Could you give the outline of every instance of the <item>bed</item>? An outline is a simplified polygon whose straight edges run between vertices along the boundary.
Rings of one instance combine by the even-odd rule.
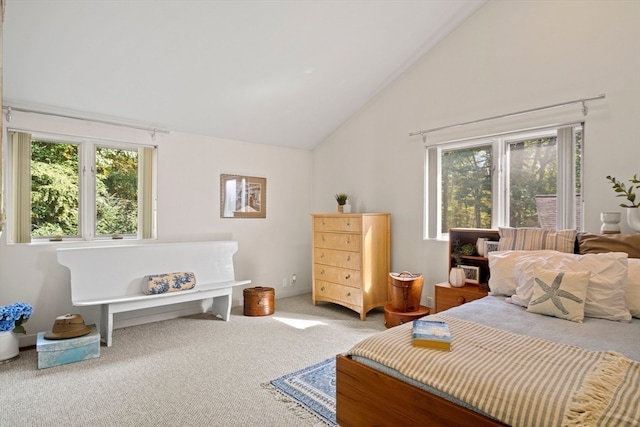
[[[337,357],[336,418],[340,426],[470,426],[640,425],[640,263],[640,259],[634,257],[640,249],[640,235],[636,235],[624,252],[608,252],[610,244],[591,252],[578,235],[579,254],[539,252],[539,247],[496,252],[490,260],[492,295],[428,317],[447,321],[453,339],[451,352],[413,347],[411,343],[411,323],[404,324],[371,336]],[[563,276],[557,288],[582,297],[575,307],[563,297],[564,310],[559,313],[544,313],[549,307],[534,302],[543,299],[534,283],[549,281],[561,271]],[[596,236],[599,245],[604,236]]]

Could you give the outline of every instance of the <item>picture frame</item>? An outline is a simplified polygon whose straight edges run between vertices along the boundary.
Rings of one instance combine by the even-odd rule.
[[[220,174],[220,218],[266,218],[266,178],[231,174]]]
[[[464,270],[465,276],[465,283],[475,284],[479,284],[480,282],[480,268],[476,266],[471,266],[461,265],[460,267]]]
[[[484,256],[487,257],[489,252],[497,251],[499,242],[497,241],[488,241],[488,240],[484,242]]]

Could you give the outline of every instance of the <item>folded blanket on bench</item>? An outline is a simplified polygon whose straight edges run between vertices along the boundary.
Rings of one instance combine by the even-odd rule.
[[[192,272],[175,272],[173,273],[169,273],[150,275],[146,275],[143,284],[143,293],[151,295],[152,294],[158,294],[192,289],[196,284],[195,274]]]

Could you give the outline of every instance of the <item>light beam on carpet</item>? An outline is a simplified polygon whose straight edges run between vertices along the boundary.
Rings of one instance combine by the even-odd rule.
[[[274,319],[283,323],[289,326],[299,329],[306,329],[314,326],[321,325],[328,325],[321,321],[313,320],[309,320],[289,318],[277,317],[273,317]]]

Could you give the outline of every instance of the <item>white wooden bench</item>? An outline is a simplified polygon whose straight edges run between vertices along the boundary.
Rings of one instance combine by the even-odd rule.
[[[213,298],[212,314],[229,321],[232,299],[232,287],[249,284],[251,280],[235,280],[233,257],[239,246],[236,241],[212,241],[207,242],[173,243],[157,243],[137,244],[113,247],[61,248],[57,249],[57,258],[59,263],[69,268],[71,279],[71,296],[73,306],[101,306],[101,335],[107,346],[112,346],[113,314],[124,312],[184,302]],[[195,274],[196,284],[194,288],[188,290],[149,295],[143,293],[144,276],[175,272],[191,272]]]

